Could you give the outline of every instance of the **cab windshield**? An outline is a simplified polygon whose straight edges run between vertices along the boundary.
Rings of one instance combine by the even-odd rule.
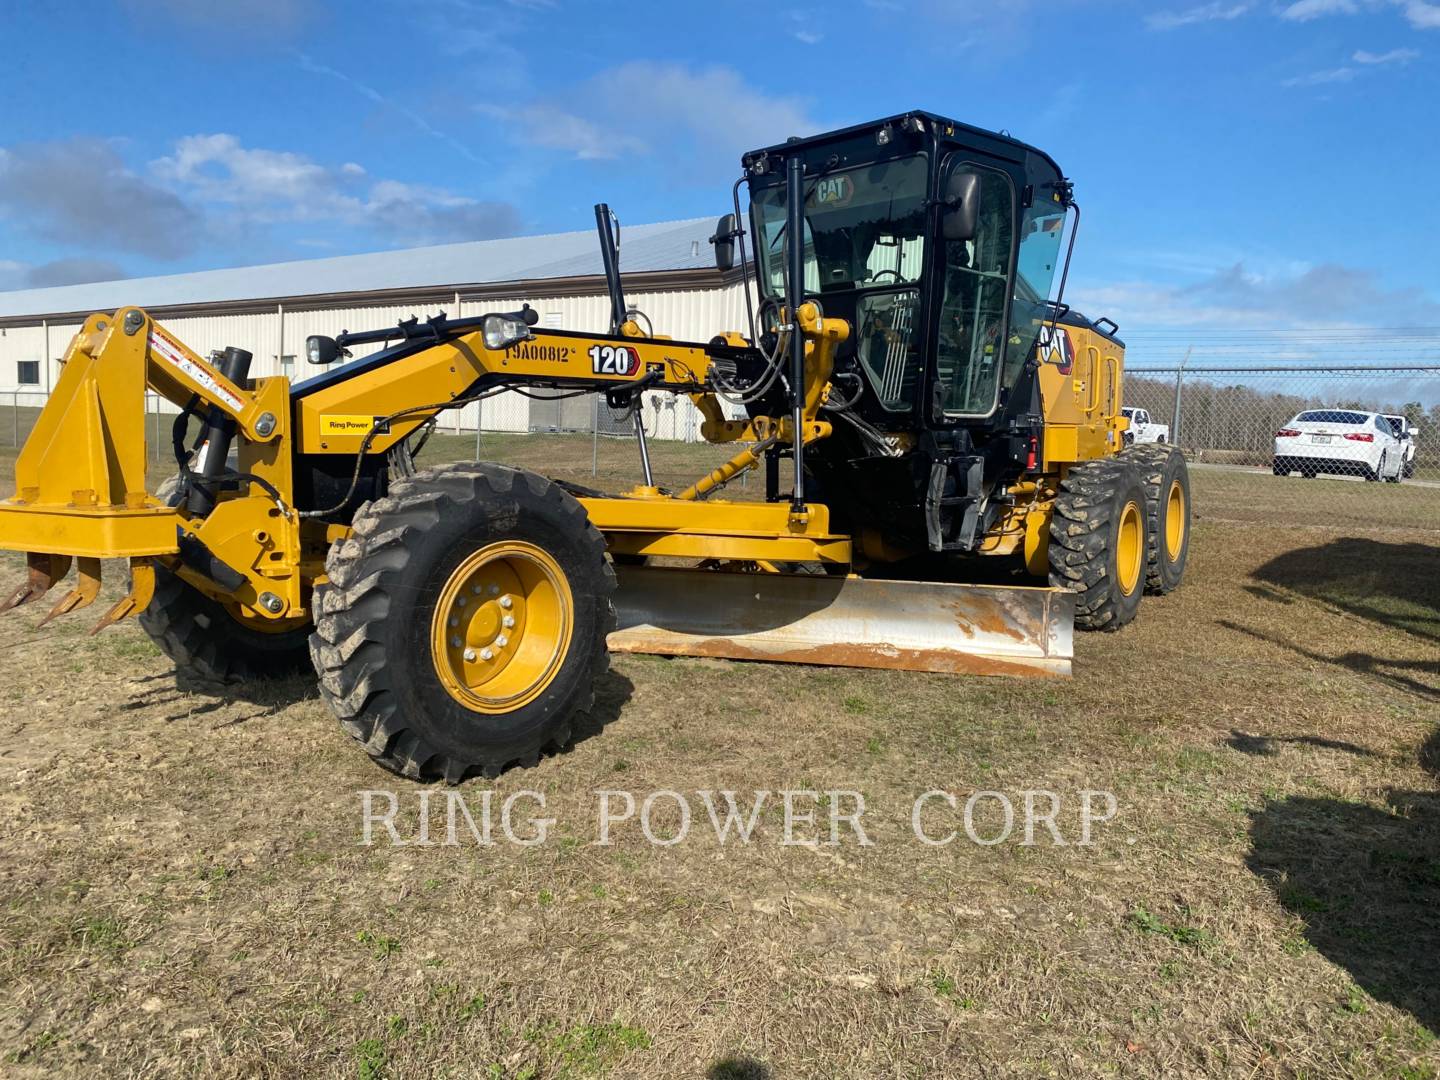
[[[917,283],[923,271],[927,163],[924,155],[828,172],[805,181],[805,290],[814,293],[857,288],[892,288]],[[771,296],[783,296],[786,240],[785,189],[783,185],[754,192],[752,200],[762,284]]]

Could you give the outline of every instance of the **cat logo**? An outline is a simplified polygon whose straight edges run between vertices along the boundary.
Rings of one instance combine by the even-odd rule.
[[[854,184],[848,174],[830,177],[823,177],[816,181],[814,192],[814,199],[817,205],[831,207],[843,207],[849,204],[854,195]]]
[[[1037,360],[1041,363],[1055,364],[1064,375],[1071,375],[1074,359],[1073,345],[1067,331],[1051,323],[1046,323],[1041,326],[1037,344]]]

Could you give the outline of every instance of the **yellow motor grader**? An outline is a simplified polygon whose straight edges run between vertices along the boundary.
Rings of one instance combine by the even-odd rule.
[[[1070,183],[1047,155],[1012,139],[919,111],[746,153],[733,204],[713,237],[719,267],[742,272],[750,326],[695,343],[644,333],[625,304],[609,210],[596,208],[613,321],[605,334],[541,329],[532,310],[426,321],[307,340],[307,359],[329,369],[303,382],[249,377],[250,354],[236,347],[203,359],[138,307],[91,315],[69,346],[56,387],[16,462],[16,493],[0,505],[0,547],[28,553],[28,576],[2,607],[36,601],[78,564],[78,580],[45,619],[94,602],[104,559],[129,560],[131,587],[96,629],[132,614],[176,664],[217,680],[255,679],[314,666],[322,694],[348,731],[381,763],[412,778],[487,776],[567,742],[611,650],[979,674],[1068,675],[1074,627],[1114,630],[1134,618],[1143,593],[1175,589],[1187,561],[1189,484],[1183,457],[1170,446],[1123,447],[1123,348],[1110,321],[1090,322],[1063,304],[1066,217],[1079,218]],[[640,483],[608,496],[504,465],[475,461],[418,469],[413,454],[442,412],[509,390],[596,394],[636,414]],[[726,463],[679,491],[655,486],[636,405],[642,393],[686,394],[704,417],[703,437],[736,450]],[[146,491],[145,396],[148,388],[180,406],[172,437],[178,479],[159,495]],[[726,500],[724,486],[751,469],[764,473],[764,499]],[[350,346],[384,346],[344,364]]]

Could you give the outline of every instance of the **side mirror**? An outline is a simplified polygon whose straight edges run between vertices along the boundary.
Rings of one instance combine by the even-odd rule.
[[[736,217],[732,212],[723,216],[718,220],[715,233],[709,240],[714,247],[715,263],[717,269],[722,273],[727,272],[735,266],[735,239],[738,233]]]
[[[943,200],[945,207],[942,218],[942,234],[944,239],[950,241],[969,241],[974,239],[977,226],[980,176],[976,173],[961,169],[952,172],[947,181]]]
[[[313,335],[306,338],[306,358],[309,363],[315,365],[327,365],[335,362],[340,358],[341,350],[335,339],[331,337],[318,335]]]

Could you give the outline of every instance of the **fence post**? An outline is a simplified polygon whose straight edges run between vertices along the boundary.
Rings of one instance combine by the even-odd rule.
[[[19,421],[18,420],[18,398],[19,390],[12,391],[12,446],[18,448],[19,443],[18,436]]]
[[[1177,370],[1175,379],[1171,439],[1172,444],[1179,445],[1180,440],[1183,390],[1183,377],[1186,364],[1193,350],[1193,346],[1189,347]]]
[[[482,436],[483,398],[476,401],[475,405],[476,409],[476,426],[475,459],[477,462],[482,460]]]
[[[599,410],[599,394],[592,394],[592,477],[598,476],[598,432]]]

